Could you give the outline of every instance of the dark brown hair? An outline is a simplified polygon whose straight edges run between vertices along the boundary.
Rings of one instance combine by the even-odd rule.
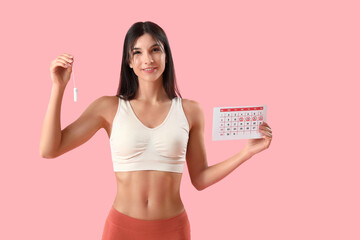
[[[138,22],[133,24],[128,31],[125,37],[123,49],[123,53],[120,76],[119,85],[116,96],[126,100],[130,100],[134,98],[137,92],[139,83],[137,76],[129,65],[131,49],[133,48],[136,40],[141,36],[146,33],[150,34],[154,39],[158,43],[163,45],[165,51],[166,57],[166,62],[165,69],[163,73],[163,86],[165,91],[170,99],[172,99],[178,95],[182,98],[177,86],[174,65],[170,48],[168,40],[166,35],[164,31],[161,27],[154,23],[149,21],[144,22]]]

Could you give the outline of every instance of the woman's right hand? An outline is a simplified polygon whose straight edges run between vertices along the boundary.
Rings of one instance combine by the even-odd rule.
[[[65,53],[59,56],[51,62],[50,69],[51,78],[54,85],[57,85],[65,88],[70,79],[71,74],[72,70],[72,65],[74,61],[74,60],[73,56]]]

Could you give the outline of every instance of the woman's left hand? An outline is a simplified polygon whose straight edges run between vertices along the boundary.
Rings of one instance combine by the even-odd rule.
[[[248,139],[247,143],[244,147],[248,154],[249,154],[252,156],[268,148],[269,148],[270,144],[272,140],[272,131],[269,125],[265,122],[263,122],[263,124],[259,126],[259,132],[260,132],[264,135],[262,138],[258,139]]]

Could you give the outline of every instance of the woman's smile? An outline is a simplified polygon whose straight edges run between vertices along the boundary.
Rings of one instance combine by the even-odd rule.
[[[147,68],[142,70],[147,73],[152,73],[156,71],[158,69],[156,68]]]

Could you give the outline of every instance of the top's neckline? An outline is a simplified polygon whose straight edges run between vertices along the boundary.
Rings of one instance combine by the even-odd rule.
[[[155,127],[151,128],[144,125],[136,115],[131,105],[129,100],[126,101],[127,104],[131,112],[134,117],[140,124],[141,125],[146,129],[151,130],[155,130],[159,128],[163,125],[164,125],[167,120],[169,117],[172,111],[174,104],[175,98],[173,98],[172,101],[171,105],[170,110],[169,110],[167,115],[163,122],[159,125]]]

